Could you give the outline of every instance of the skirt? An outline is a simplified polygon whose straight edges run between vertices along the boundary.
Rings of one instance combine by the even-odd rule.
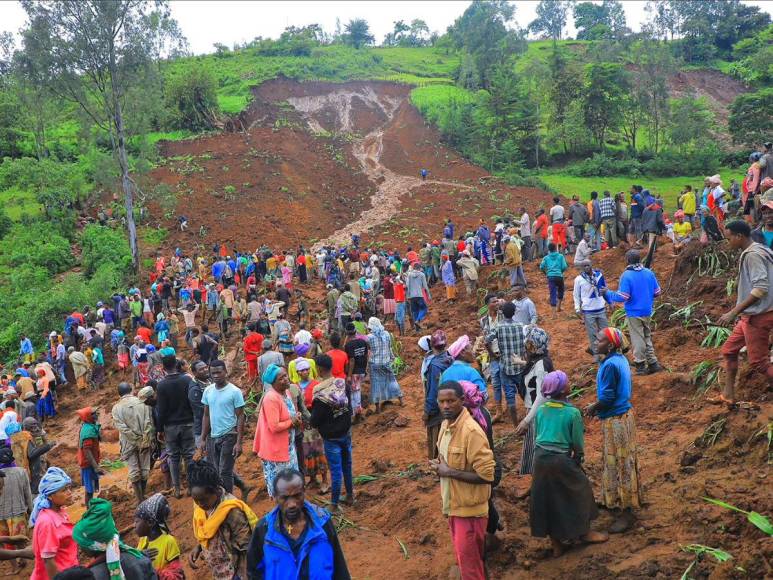
[[[640,487],[636,439],[635,417],[633,409],[629,409],[626,413],[601,420],[603,473],[602,477],[600,503],[609,508],[640,508],[642,504],[642,496]]]
[[[284,469],[289,468],[298,469],[299,467],[295,446],[294,437],[291,432],[289,439],[289,460],[285,462],[262,460],[264,475],[269,496],[273,498],[273,493],[274,481],[278,473]]]
[[[529,475],[533,473],[535,442],[535,423],[533,419],[529,424],[528,428],[525,434],[523,442],[519,475]]]
[[[37,403],[37,413],[39,418],[51,417],[56,416],[56,412],[54,404],[53,399],[52,393],[50,391],[46,396],[39,399]]]
[[[380,403],[402,397],[402,393],[393,371],[390,366],[372,364],[370,371],[371,385],[370,400],[375,403]]]
[[[318,474],[323,475],[328,471],[327,464],[327,460],[324,451],[323,441],[317,429],[311,428],[305,430],[303,436],[303,450],[306,472],[307,475],[314,479]]]
[[[405,319],[405,312],[406,302],[400,302],[396,304],[395,319],[397,325],[401,327],[403,326]]]
[[[531,535],[535,537],[550,537],[557,540],[574,540],[588,533],[590,529],[590,522],[598,516],[598,509],[595,503],[590,482],[581,468],[568,454],[550,451],[537,447],[534,454],[534,468],[531,488],[530,517]]]
[[[383,312],[385,315],[390,314],[395,314],[396,310],[396,303],[395,299],[387,299],[385,298],[383,302]]]

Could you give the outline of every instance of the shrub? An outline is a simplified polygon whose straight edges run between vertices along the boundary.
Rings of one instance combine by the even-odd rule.
[[[174,112],[176,127],[196,131],[207,130],[213,128],[219,109],[217,98],[217,83],[209,69],[201,66],[191,66],[180,71],[180,73],[170,78],[166,88],[166,99],[168,107]]]
[[[602,153],[595,153],[592,157],[568,167],[567,172],[572,175],[583,177],[604,177],[622,174],[633,176],[639,176],[642,172],[642,165],[637,159],[617,159],[606,155]]]
[[[131,255],[127,240],[120,231],[103,226],[92,224],[84,228],[81,238],[82,253],[81,260],[85,276],[92,277],[98,269],[106,265],[112,266],[117,274],[122,276],[129,272],[131,265]]]
[[[10,217],[6,213],[4,208],[0,207],[0,240],[2,240],[5,236],[11,229],[13,225],[13,222]]]
[[[523,175],[515,173],[504,173],[501,177],[509,186],[516,186],[531,187],[543,190],[557,195],[557,191],[550,186],[537,176],[531,175]]]
[[[62,236],[49,230],[45,232],[45,224],[38,222],[30,228],[19,225],[15,225],[0,243],[1,265],[13,268],[21,268],[40,267],[46,269],[50,275],[56,274],[65,270],[73,264],[74,260],[69,241]]]

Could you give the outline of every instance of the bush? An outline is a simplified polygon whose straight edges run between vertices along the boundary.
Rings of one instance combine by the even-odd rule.
[[[3,207],[0,207],[0,240],[2,240],[5,236],[11,229],[13,226],[13,222],[9,216],[8,216]]]
[[[102,266],[111,266],[120,277],[125,275],[131,270],[131,256],[128,242],[121,232],[104,226],[92,224],[84,228],[81,238],[82,253],[81,261],[85,275],[91,278]]]
[[[505,173],[500,176],[509,186],[516,186],[531,187],[543,190],[553,194],[557,194],[557,191],[550,186],[537,176],[531,175],[523,175],[515,173]]]
[[[217,83],[209,69],[194,65],[181,70],[180,73],[170,78],[166,88],[166,99],[168,107],[173,111],[177,128],[199,131],[213,129],[217,115],[220,111],[217,98]]]
[[[13,227],[0,244],[0,254],[2,258],[0,265],[12,268],[21,268],[40,267],[46,269],[51,276],[67,269],[74,263],[74,259],[69,241],[62,236],[49,230],[45,232],[45,224],[38,222],[33,227],[29,228],[19,225]]]

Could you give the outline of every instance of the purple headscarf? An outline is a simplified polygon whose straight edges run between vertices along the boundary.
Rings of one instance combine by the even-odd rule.
[[[565,391],[568,384],[568,377],[565,372],[559,370],[548,373],[544,378],[542,385],[542,394],[547,398],[553,398],[558,395],[559,395]]]
[[[481,410],[481,407],[485,402],[483,394],[475,384],[469,381],[462,380],[458,382],[462,386],[464,393],[463,404],[470,412],[477,422],[481,425],[485,432],[487,428],[487,424],[484,416]]]
[[[308,352],[310,348],[310,344],[304,343],[302,343],[295,346],[294,349],[295,354],[301,357],[304,357]]]

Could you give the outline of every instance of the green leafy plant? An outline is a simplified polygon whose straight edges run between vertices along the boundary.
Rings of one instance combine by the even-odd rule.
[[[720,368],[716,361],[706,360],[701,362],[693,368],[691,375],[692,381],[697,388],[698,394],[703,394],[718,382]]]
[[[728,328],[719,326],[709,325],[708,328],[708,333],[701,343],[701,347],[706,348],[718,348],[723,345],[725,341],[729,338],[731,332]]]
[[[741,513],[746,515],[749,522],[769,536],[773,536],[773,523],[766,517],[754,511],[746,511],[723,501],[707,497],[703,497],[704,500],[715,505],[734,511]]]
[[[405,543],[395,536],[395,539],[399,545],[401,549],[403,556],[405,560],[409,559],[409,553],[407,547]]]
[[[727,552],[718,548],[715,548],[699,544],[691,544],[684,546],[680,546],[681,551],[697,554],[695,555],[700,556],[707,554],[715,558],[719,563],[725,562],[733,558],[733,556]]]
[[[684,326],[688,326],[692,319],[697,307],[704,303],[700,300],[689,304],[675,311],[669,316],[669,320],[677,319],[681,319],[684,325]]]
[[[698,438],[697,443],[706,448],[713,446],[724,429],[727,418],[721,418],[708,426],[702,435]]]
[[[610,317],[610,326],[623,330],[627,329],[628,323],[625,311],[623,308],[616,308],[612,313]]]

